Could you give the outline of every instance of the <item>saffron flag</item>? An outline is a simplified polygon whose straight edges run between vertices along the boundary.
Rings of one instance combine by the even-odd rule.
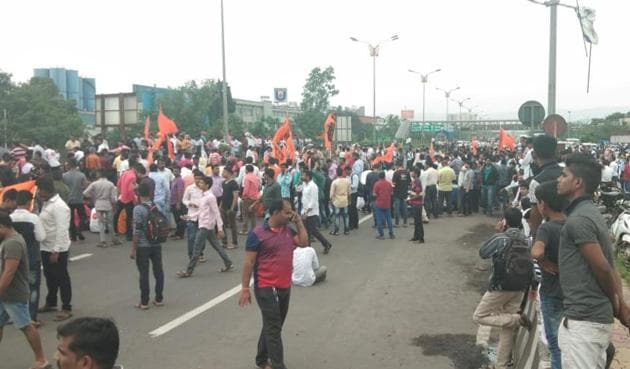
[[[158,115],[158,128],[160,133],[164,135],[168,135],[177,133],[178,129],[176,123],[165,115],[160,106],[160,109]]]
[[[332,149],[332,141],[336,123],[336,113],[332,112],[327,117],[324,123],[323,132],[322,136],[326,150],[331,151]]]
[[[148,114],[145,121],[144,132],[144,136],[145,140],[149,141],[150,137],[150,117]]]
[[[17,191],[23,191],[25,190],[31,192],[34,196],[37,190],[36,181],[32,180],[30,181],[24,182],[13,185],[0,188],[0,201],[4,201],[4,194],[9,190],[14,189]]]
[[[499,134],[498,150],[503,150],[507,149],[511,151],[514,150],[515,146],[515,139],[508,134],[505,130],[501,128]]]
[[[395,145],[392,143],[386,150],[384,154],[382,155],[377,156],[373,161],[373,165],[377,165],[381,163],[381,162],[390,163],[393,161],[394,157]]]
[[[292,137],[290,122],[287,117],[282,125],[276,132],[272,140],[272,156],[277,159],[280,164],[285,163],[287,159],[294,160],[295,152],[295,146]],[[280,145],[283,139],[285,143],[284,148]]]

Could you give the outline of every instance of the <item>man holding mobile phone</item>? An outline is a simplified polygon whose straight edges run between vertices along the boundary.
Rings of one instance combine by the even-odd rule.
[[[301,217],[292,211],[290,202],[286,200],[272,201],[269,208],[270,217],[263,224],[256,226],[248,236],[246,243],[246,253],[242,276],[242,287],[239,299],[239,305],[243,307],[251,303],[250,280],[253,274],[254,282],[254,293],[263,317],[263,325],[258,344],[256,359],[256,365],[263,369],[285,369],[281,331],[288,311],[292,278],[293,254],[294,246],[303,247],[308,246],[308,236]],[[298,230],[294,230],[288,226],[289,222],[294,223]],[[254,273],[254,264],[256,268]]]

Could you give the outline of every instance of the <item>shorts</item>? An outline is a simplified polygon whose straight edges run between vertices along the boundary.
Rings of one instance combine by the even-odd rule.
[[[0,302],[0,329],[3,327],[11,320],[16,328],[21,329],[25,328],[31,324],[31,319],[28,306],[28,303],[12,302]]]

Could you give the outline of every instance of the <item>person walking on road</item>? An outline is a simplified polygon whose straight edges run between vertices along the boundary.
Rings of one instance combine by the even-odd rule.
[[[450,217],[452,214],[452,201],[451,196],[453,189],[453,183],[456,179],[455,171],[448,165],[448,161],[442,161],[442,168],[438,172],[438,181],[437,185],[438,193],[438,212],[440,215],[445,211]]]
[[[567,158],[566,165],[559,178],[557,188],[558,195],[567,197],[570,203],[565,210],[567,217],[565,224],[560,233],[559,260],[559,278],[563,296],[564,316],[559,328],[558,341],[561,353],[562,367],[576,369],[604,368],[606,361],[606,350],[612,335],[614,316],[626,327],[630,327],[630,309],[624,300],[619,276],[614,267],[613,252],[605,220],[593,202],[593,194],[600,184],[601,168],[592,158],[584,154],[573,154]]]
[[[437,190],[438,176],[438,172],[435,168],[433,163],[428,159],[426,165],[427,163],[424,173],[426,179],[426,183],[423,183],[425,192],[424,203],[425,208],[428,216],[435,219],[439,217],[438,194]]]
[[[40,336],[36,328],[31,322],[31,317],[29,313],[29,263],[25,241],[13,228],[10,216],[4,213],[0,213],[0,237],[2,241],[0,247],[0,342],[2,338],[3,329],[11,320],[15,327],[23,332],[35,356],[35,361],[33,368],[44,369],[53,369],[46,359],[43,350]]]
[[[348,207],[350,203],[351,186],[349,181],[345,174],[344,169],[338,167],[336,171],[336,177],[332,182],[329,193],[331,202],[334,207],[335,219],[334,230],[329,233],[332,235],[338,235],[341,227],[341,223],[343,220],[343,227],[344,235],[349,235],[348,224]]]
[[[199,209],[198,205],[203,195],[201,188],[200,182],[204,176],[202,172],[197,169],[193,171],[194,183],[186,187],[182,200],[183,205],[187,208],[186,222],[186,227],[187,249],[189,260],[191,259],[193,254],[196,235],[198,230],[198,221]],[[202,252],[200,256],[199,262],[206,262]]]
[[[256,215],[253,207],[260,195],[260,178],[255,173],[255,167],[251,164],[247,164],[245,167],[245,174],[242,180],[242,199],[241,212],[245,214],[243,215],[244,219],[243,226],[241,233],[239,234],[246,235],[252,230],[253,230],[256,224]]]
[[[411,173],[411,180],[410,189],[408,193],[409,198],[408,202],[412,209],[412,213],[414,221],[414,231],[413,236],[410,240],[411,242],[424,243],[424,229],[422,217],[423,199],[422,186],[419,177],[419,169],[414,169]]]
[[[302,196],[302,216],[306,223],[307,232],[310,245],[313,236],[323,245],[324,249],[323,253],[327,255],[332,247],[332,245],[321,233],[319,229],[319,222],[320,218],[319,209],[319,189],[312,179],[312,172],[308,170],[304,170],[301,177],[303,183]]]
[[[237,233],[236,214],[238,204],[239,192],[239,187],[234,178],[233,171],[230,166],[226,166],[223,170],[223,174],[224,182],[222,183],[223,193],[220,206],[220,210],[223,222],[223,231],[226,232],[226,226],[230,228],[232,242],[230,246],[228,246],[228,239],[227,235],[222,239],[223,247],[230,249],[234,249],[238,247]]]
[[[94,204],[99,223],[99,240],[98,247],[107,247],[107,240],[111,241],[111,246],[120,245],[118,238],[113,230],[113,210],[117,200],[117,191],[116,186],[105,177],[101,169],[95,171],[98,179],[90,184],[83,193],[83,196],[92,200]]]
[[[83,200],[83,191],[89,185],[86,176],[78,169],[76,161],[74,159],[70,159],[67,163],[68,171],[62,175],[63,181],[69,189],[68,206],[70,207],[71,217],[69,225],[70,237],[72,241],[81,240],[82,242],[85,238],[82,233],[82,228],[87,222],[88,217],[85,210],[85,206]],[[75,214],[79,216],[78,227],[76,224]]]
[[[229,257],[218,240],[225,237],[223,230],[223,224],[217,202],[216,198],[211,191],[213,179],[210,177],[204,177],[198,182],[199,187],[203,191],[203,195],[197,205],[199,209],[198,220],[198,230],[196,235],[193,253],[186,270],[177,272],[178,278],[186,278],[191,277],[202,252],[205,248],[205,243],[207,239],[224,262],[224,267],[220,272],[226,272],[233,269],[233,264]],[[218,229],[218,232],[214,229]]]
[[[133,212],[133,232],[132,249],[130,255],[130,259],[135,259],[139,274],[139,282],[141,294],[140,302],[136,307],[142,310],[149,310],[149,296],[150,292],[149,275],[149,264],[151,264],[155,281],[155,297],[153,304],[159,307],[164,305],[163,296],[164,280],[164,276],[162,260],[162,247],[160,243],[149,241],[148,233],[149,221],[149,212],[152,207],[156,206],[151,199],[151,189],[148,183],[141,183],[138,187],[138,196],[141,203],[135,206]]]
[[[373,189],[374,203],[374,208],[376,217],[377,229],[378,232],[377,239],[384,239],[384,224],[387,223],[390,240],[395,238],[393,229],[391,211],[391,201],[393,190],[391,183],[385,179],[385,172],[380,171],[378,175],[379,179],[374,185]]]
[[[395,227],[398,227],[401,222],[402,217],[402,225],[405,229],[408,223],[407,206],[407,200],[411,182],[408,170],[404,166],[402,162],[400,162],[397,169],[393,175],[392,180],[394,188],[393,193],[393,208],[395,220]]]
[[[300,216],[291,210],[291,204],[287,201],[274,201],[269,209],[271,215],[262,225],[258,225],[249,235],[246,242],[246,253],[243,267],[239,305],[243,307],[251,303],[250,279],[253,273],[254,281],[254,294],[262,314],[263,325],[259,338],[255,362],[258,367],[264,369],[287,369],[284,360],[283,345],[281,336],[282,328],[288,312],[291,288],[293,263],[293,252],[296,246],[305,248],[308,244],[308,234]],[[288,226],[289,221],[294,223],[298,231],[295,231]]]
[[[46,312],[57,311],[57,292],[61,295],[62,306],[55,319],[57,321],[66,320],[72,316],[72,307],[71,303],[72,293],[71,281],[68,271],[68,260],[69,248],[71,243],[69,235],[70,209],[67,205],[55,191],[53,180],[49,177],[42,177],[37,181],[38,191],[38,196],[43,203],[40,214],[40,218],[46,234],[40,245],[43,270],[46,281],[48,292],[45,305],[38,312]]]

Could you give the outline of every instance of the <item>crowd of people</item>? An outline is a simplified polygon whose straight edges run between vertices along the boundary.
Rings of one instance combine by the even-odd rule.
[[[72,318],[72,289],[67,256],[72,243],[84,240],[92,212],[97,215],[98,247],[116,247],[130,241],[130,256],[138,267],[140,295],[136,308],[143,310],[164,305],[164,277],[161,246],[168,238],[185,241],[189,263],[176,273],[178,278],[191,278],[197,265],[206,261],[207,241],[223,261],[222,273],[236,269],[229,252],[245,245],[240,305],[251,303],[250,279],[254,277],[254,294],[263,315],[263,324],[255,363],[262,368],[284,368],[281,331],[288,310],[291,285],[310,286],[326,279],[327,267],[322,265],[312,244],[319,243],[323,254],[330,253],[338,237],[349,237],[360,227],[359,214],[372,214],[376,239],[394,238],[411,224],[409,243],[425,243],[424,225],[440,217],[466,216],[482,212],[490,217],[504,215],[496,230],[501,234],[482,247],[481,256],[493,259],[494,271],[491,284],[474,314],[476,323],[502,327],[496,368],[508,367],[514,328],[531,324],[522,313],[522,302],[534,282],[507,284],[495,261],[521,243],[542,268],[540,299],[553,367],[586,368],[597,368],[607,347],[613,316],[630,325],[630,311],[622,298],[618,276],[614,271],[611,246],[598,212],[592,211],[592,193],[608,174],[595,159],[608,166],[616,163],[610,181],[627,179],[624,166],[607,151],[574,154],[570,149],[557,153],[557,139],[546,135],[523,139],[514,150],[451,144],[413,147],[410,141],[388,146],[341,146],[331,152],[297,139],[296,151],[280,162],[273,155],[272,142],[246,134],[242,140],[233,139],[230,143],[182,133],[169,138],[170,145],[150,152],[151,142],[140,136],[112,147],[100,136],[82,140],[72,136],[61,153],[36,141],[29,145],[16,144],[1,155],[0,182],[5,189],[0,206],[0,228],[2,268],[0,279],[0,328],[10,320],[24,332],[35,354],[35,369],[47,366],[36,327],[40,324],[39,313],[56,312],[55,321]],[[42,269],[48,292],[43,305],[38,304]],[[151,269],[155,280],[153,300],[149,283]],[[33,189],[18,186],[36,181],[36,198]],[[569,199],[568,208],[560,199]]]

